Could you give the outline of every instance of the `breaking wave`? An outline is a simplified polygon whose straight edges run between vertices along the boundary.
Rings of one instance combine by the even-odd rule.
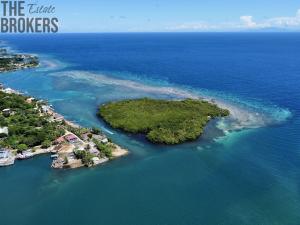
[[[228,118],[220,119],[217,124],[217,127],[227,133],[244,129],[257,128],[282,123],[291,117],[291,113],[288,109],[284,109],[274,105],[262,103],[255,101],[249,101],[222,93],[213,92],[206,90],[187,88],[189,87],[177,87],[173,85],[165,83],[154,85],[152,81],[150,85],[145,82],[131,80],[127,80],[110,76],[104,74],[81,71],[66,71],[62,72],[50,73],[51,76],[61,77],[65,77],[88,84],[89,85],[99,87],[114,87],[118,92],[123,91],[125,96],[128,93],[137,92],[139,97],[149,96],[164,97],[177,99],[188,98],[199,99],[199,98],[214,102],[223,108],[230,110],[231,114]]]

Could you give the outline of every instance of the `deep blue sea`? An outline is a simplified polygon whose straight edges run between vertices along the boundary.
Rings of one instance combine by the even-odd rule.
[[[138,33],[134,34],[68,34],[46,35],[15,35],[1,36],[2,44],[12,51],[37,54],[41,60],[40,68],[0,74],[0,82],[34,97],[48,100],[59,113],[83,126],[98,126],[116,142],[129,149],[130,155],[96,168],[58,171],[50,168],[51,156],[42,156],[25,161],[17,162],[14,166],[0,169],[0,225],[7,225],[173,225],[300,225],[300,33]],[[96,117],[97,107],[104,102],[129,98],[137,98],[146,96],[172,99],[198,97],[213,99],[222,106],[230,109],[232,113],[230,118],[209,123],[204,135],[196,141],[176,146],[153,145],[140,136],[129,135],[112,129]]]

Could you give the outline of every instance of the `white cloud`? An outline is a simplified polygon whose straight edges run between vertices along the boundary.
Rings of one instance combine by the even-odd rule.
[[[300,28],[300,9],[299,9],[294,17],[277,17],[268,19],[257,23],[253,22],[253,28],[293,28],[297,27]],[[251,18],[252,20],[252,17]]]
[[[274,18],[267,20],[267,26],[280,27],[284,28],[285,27],[299,27],[300,25],[300,10],[298,10],[297,15],[294,17],[282,17]]]
[[[251,16],[241,16],[240,19],[241,21],[246,27],[251,28],[256,27],[257,24],[253,21],[253,17]]]
[[[172,31],[211,31],[228,30],[232,31],[233,30],[242,30],[265,29],[269,28],[286,29],[295,29],[300,30],[300,9],[298,9],[296,15],[292,17],[276,17],[263,20],[259,21],[255,21],[252,15],[244,15],[239,18],[239,22],[214,23],[209,23],[204,21],[198,22],[183,23],[167,27],[166,29]]]

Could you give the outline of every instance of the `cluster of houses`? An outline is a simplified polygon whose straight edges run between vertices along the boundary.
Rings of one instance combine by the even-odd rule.
[[[87,132],[79,136],[78,136],[71,132],[67,131],[64,135],[56,139],[53,143],[55,146],[51,152],[53,153],[51,157],[53,159],[52,168],[62,168],[67,167],[74,168],[82,166],[81,160],[78,160],[75,154],[76,151],[87,151],[94,156],[92,159],[94,166],[108,160],[108,158],[100,158],[98,153],[100,153],[95,144],[92,139],[94,139],[101,143],[106,144],[109,142],[106,136],[102,134],[95,135],[90,132]],[[41,113],[45,114],[50,115],[50,121],[55,121],[57,122],[64,121],[68,124],[74,128],[79,128],[79,126],[70,122],[65,120],[63,116],[55,112],[51,105],[41,105]]]
[[[55,168],[75,168],[83,166],[82,160],[77,158],[75,153],[79,151],[84,151],[90,156],[92,156],[92,164],[96,165],[100,164],[109,160],[108,158],[100,154],[100,152],[97,147],[96,143],[109,144],[108,138],[103,134],[95,134],[90,130],[86,130],[86,132],[78,136],[71,132],[67,130],[68,128],[66,126],[65,134],[55,140],[49,148],[43,149],[39,146],[33,149],[29,149],[18,154],[14,155],[11,150],[5,149],[0,149],[0,166],[6,166],[14,164],[14,160],[17,159],[21,160],[30,158],[36,155],[44,153],[52,153],[51,157],[53,160],[52,167]],[[81,128],[77,125],[65,120],[63,116],[55,112],[51,105],[47,105],[40,101],[37,101],[36,109],[40,110],[41,116],[46,114],[50,116],[49,121],[63,121],[75,129],[79,129]],[[22,94],[10,88],[5,88],[0,82],[0,91],[9,94]],[[9,131],[8,127],[0,127],[0,138],[3,138],[9,135]],[[4,116],[9,117],[14,113],[12,109],[6,108],[8,109],[3,109],[0,113]],[[34,102],[34,98],[29,98],[25,100],[28,104]],[[37,104],[42,103],[40,107]]]
[[[66,142],[71,144],[75,144],[79,143],[79,141],[80,139],[75,135],[71,133],[68,134],[63,136],[62,136],[58,138],[53,142],[56,144],[61,144]]]
[[[0,83],[0,91],[1,91],[7,94],[21,94],[21,93],[17,91],[10,88],[5,88],[4,85]]]
[[[78,151],[85,151],[93,156],[91,160],[93,165],[97,165],[104,162],[108,161],[109,159],[105,157],[99,157],[100,153],[96,145],[93,140],[96,140],[106,145],[109,141],[105,135],[99,135],[93,134],[89,132],[83,134],[79,137],[72,133],[68,132],[66,134],[58,138],[54,141],[55,147],[52,152],[53,154],[51,157],[54,159],[52,165],[53,168],[63,168],[67,167],[70,168],[74,168],[83,166],[82,161],[76,157],[75,153]]]
[[[36,66],[39,64],[38,59],[36,56],[25,54],[10,54],[6,49],[2,48],[0,50],[0,72],[3,72],[12,70],[16,70]]]
[[[14,164],[14,157],[9,150],[5,149],[0,149],[0,167],[2,166],[6,166]],[[6,136],[8,136],[8,127],[0,127],[0,138],[2,138]]]
[[[17,91],[10,88],[5,88],[3,84],[0,83],[0,91],[5,93],[8,94],[21,94],[21,93]],[[5,108],[7,109],[3,109],[1,113],[2,113],[3,116],[8,117],[14,113],[10,108]],[[0,127],[0,137],[4,135],[8,135],[8,127]],[[1,50],[0,52],[1,54]]]
[[[4,88],[4,85],[0,83],[0,91],[4,92],[5,93],[14,93],[17,92],[9,88]],[[9,135],[8,134],[8,127],[0,127],[0,137],[5,136]],[[2,111],[2,115],[8,117],[6,116],[10,116],[12,112],[11,109],[7,108],[8,109],[3,109]]]

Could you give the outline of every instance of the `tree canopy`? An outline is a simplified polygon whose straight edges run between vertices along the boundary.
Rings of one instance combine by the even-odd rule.
[[[50,122],[47,116],[40,114],[37,105],[38,105],[36,101],[29,103],[26,102],[27,97],[21,95],[13,94],[7,94],[3,92],[0,92],[0,112],[4,109],[10,109],[11,113],[8,117],[0,113],[0,127],[8,127],[9,132],[7,137],[0,139],[0,146],[15,149],[22,151],[24,150],[25,146],[29,148],[43,144],[42,145],[45,147],[49,146],[49,141],[50,143],[58,137],[64,134],[64,129],[61,128],[59,122]]]
[[[139,133],[146,134],[146,137],[153,143],[176,144],[196,139],[202,134],[205,126],[209,121],[211,119],[218,117],[224,117],[229,115],[229,111],[225,109],[221,109],[215,104],[202,100],[187,99],[179,101],[150,99],[148,98],[142,98],[144,99],[126,100],[117,102],[113,102],[100,106],[98,115],[101,117],[114,128],[117,128],[132,133]]]

